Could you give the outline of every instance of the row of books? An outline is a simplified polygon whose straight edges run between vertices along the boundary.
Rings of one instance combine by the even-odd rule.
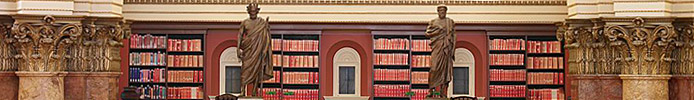
[[[490,54],[490,65],[523,65],[525,57],[524,59],[525,54]]]
[[[260,90],[261,92],[260,96],[261,95],[263,99],[264,100],[281,100],[281,98],[283,94],[281,92],[282,89],[280,88],[263,88]]]
[[[284,95],[282,98],[282,100],[317,100],[319,97],[319,93],[318,89],[283,89],[283,94],[286,93],[292,94],[290,95]]]
[[[203,72],[203,71],[182,70],[169,70],[167,74],[167,78],[168,82],[185,82],[200,83],[204,81]]]
[[[272,40],[272,46],[271,44],[272,48],[271,46],[272,51],[281,51],[282,49],[282,39],[270,39]]]
[[[318,72],[283,72],[282,78],[284,84],[318,84],[319,82],[319,77]]]
[[[396,53],[376,53],[374,59],[374,65],[408,65],[408,54]]]
[[[279,80],[280,74],[282,72],[278,71],[273,71],[273,78],[269,79],[270,80],[266,80],[262,83],[280,83],[280,78]]]
[[[414,92],[414,96],[411,97],[412,100],[425,100],[427,95],[429,94],[429,89],[413,89],[410,91]]]
[[[168,55],[167,58],[167,66],[170,67],[203,67],[204,62],[203,61],[203,55]]]
[[[283,40],[282,43],[283,44],[282,51],[318,51],[319,47],[319,41],[317,40]]]
[[[412,72],[412,80],[411,80],[413,84],[428,84],[429,72],[424,72],[414,71],[416,72]]]
[[[529,96],[528,99],[531,100],[566,100],[565,95],[563,91],[563,89],[531,89],[528,91]]]
[[[525,97],[526,95],[526,91],[527,89],[525,85],[490,85],[490,96],[493,97]]]
[[[554,72],[530,72],[532,73],[528,73],[528,84],[539,84],[543,85],[556,84],[564,84],[564,73]]]
[[[150,34],[143,35],[137,34],[133,34],[130,38],[130,48],[152,49],[156,49],[160,48],[162,49],[166,47],[166,36],[154,36]]]
[[[563,57],[528,57],[528,63],[527,65],[529,69],[564,69],[564,63],[563,65],[564,60]]]
[[[166,76],[164,75],[165,69],[163,68],[145,69],[137,68],[129,68],[129,81],[132,82],[165,82],[164,77]]]
[[[374,40],[374,50],[409,50],[409,41],[408,39],[400,38],[379,38]]]
[[[410,85],[389,85],[377,84],[373,86],[374,88],[374,93],[375,97],[404,97],[408,96],[405,94],[408,92],[410,92]]]
[[[517,70],[519,69],[514,70],[502,69],[490,69],[490,81],[525,81],[526,79],[526,70],[521,70],[523,69]]]
[[[412,55],[412,67],[429,67],[430,65],[431,59],[431,55]]]
[[[165,61],[166,54],[162,52],[132,52],[134,53],[129,53],[129,61],[130,59],[129,65],[140,66],[163,66],[166,64]]]
[[[528,53],[561,53],[561,45],[559,41],[528,41]]]
[[[295,55],[297,56],[291,55],[293,56],[287,55],[283,55],[282,58],[282,66],[285,67],[294,67],[307,68],[305,67],[312,68],[317,68],[319,65],[319,60],[317,55]],[[277,56],[276,54],[275,56]]]
[[[431,41],[427,39],[425,40],[412,40],[412,51],[431,51],[432,49],[430,45],[428,45],[432,42]]]
[[[410,70],[408,69],[374,69],[374,80],[381,81],[406,81],[410,80]]]
[[[202,51],[202,43],[201,39],[168,39],[167,45],[168,43],[167,50],[170,51]]]
[[[140,99],[166,99],[166,86],[160,85],[140,85],[139,87],[138,85],[136,90],[142,95],[140,95]]]
[[[203,99],[203,89],[200,87],[168,87],[166,93],[167,91],[167,99]]]
[[[490,50],[525,50],[525,40],[521,39],[491,39],[493,40],[489,40],[490,47]]]

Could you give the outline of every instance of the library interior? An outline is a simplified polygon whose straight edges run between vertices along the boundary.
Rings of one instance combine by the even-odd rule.
[[[694,100],[694,36],[694,0],[0,0],[0,91],[0,99],[5,100]]]

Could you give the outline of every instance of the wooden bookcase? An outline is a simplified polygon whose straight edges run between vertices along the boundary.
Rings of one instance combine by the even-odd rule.
[[[559,100],[563,99],[566,100],[565,89],[566,80],[564,72],[565,68],[563,60],[564,56],[561,42],[559,43],[558,52],[548,53],[536,53],[530,52],[529,47],[529,41],[558,41],[555,36],[547,36],[525,35],[493,35],[488,37],[488,41],[490,48],[488,52],[490,57],[489,64],[489,95],[490,100],[532,100],[530,89],[559,89],[554,93],[559,94],[564,94],[562,95],[558,95]],[[524,71],[525,79],[521,81],[520,80],[504,81],[506,80],[497,81],[492,79],[492,70],[517,70]],[[526,87],[523,91],[524,95],[518,96],[493,96],[492,86],[498,86],[501,85],[510,85]],[[491,42],[494,39],[520,39],[523,45],[522,49],[514,50],[497,50],[492,48],[491,46],[496,45]],[[522,64],[500,65],[493,65],[494,60],[491,56],[496,54],[517,54],[522,55]],[[529,82],[531,78],[529,75],[532,73],[562,73],[557,75],[556,74],[557,81],[561,81],[561,83],[551,84],[532,84]],[[530,68],[529,61],[527,60],[531,57],[553,57],[558,58],[556,64],[557,68]]]
[[[129,70],[131,77],[133,77],[133,73],[131,68],[148,69],[163,69],[162,75],[163,74],[162,78],[163,82],[137,82],[128,80],[128,86],[142,87],[153,86],[162,86],[166,90],[160,93],[164,94],[165,98],[158,98],[158,100],[203,100],[206,94],[204,93],[205,85],[205,71],[204,60],[200,60],[196,63],[202,65],[193,67],[189,66],[172,66],[167,63],[168,57],[170,55],[189,55],[203,57],[198,59],[204,59],[205,55],[204,53],[205,51],[204,47],[205,37],[205,33],[191,34],[182,34],[174,33],[170,34],[166,33],[136,33],[132,35],[143,35],[162,36],[166,37],[164,44],[166,46],[159,48],[129,48],[129,53],[154,52],[162,52],[166,56],[158,60],[163,60],[164,64],[162,65],[135,65],[129,64]],[[167,77],[169,71],[200,71],[203,73],[200,73],[202,80],[201,82],[170,82]],[[175,99],[171,98],[166,98],[169,89],[174,87],[199,87],[199,93],[203,94],[198,94],[200,98]],[[187,40],[198,39],[200,40],[199,51],[174,51],[170,49],[168,45],[168,41],[173,39],[178,39]],[[133,59],[127,60],[133,62]],[[152,99],[150,98],[144,98],[147,99]]]
[[[414,44],[413,40],[429,40],[423,35],[410,35],[380,34],[376,34],[372,36],[374,41],[374,46],[375,46],[373,51],[374,55],[373,59],[377,59],[377,55],[382,54],[396,54],[405,55],[405,57],[400,59],[392,58],[385,58],[388,59],[401,61],[404,60],[405,64],[384,64],[374,60],[373,68],[374,70],[372,78],[373,78],[374,92],[372,95],[374,100],[424,100],[423,95],[427,94],[420,95],[422,98],[415,97],[416,93],[412,90],[418,89],[420,90],[424,89],[425,90],[429,88],[428,84],[424,83],[413,83],[412,78],[413,77],[412,72],[428,72],[430,67],[417,67],[413,65],[412,57],[416,55],[432,55],[430,50],[419,51],[413,50]],[[408,73],[404,73],[410,77],[407,79],[385,80],[378,79],[377,70],[404,70]],[[400,39],[406,41],[405,46],[407,47],[395,49],[384,49],[375,47],[378,45],[384,46],[388,46],[389,44],[382,44],[377,43],[378,39]],[[376,90],[378,85],[403,85],[409,87],[397,93],[387,93],[390,95],[377,95],[379,90]],[[408,95],[407,91],[411,93],[408,94],[415,94],[415,95]],[[402,45],[404,44],[396,44],[398,45]],[[391,45],[397,45],[395,44],[390,44]]]
[[[265,89],[270,88],[275,88],[281,90],[273,93],[280,96],[276,98],[266,98],[266,96],[262,97],[266,100],[273,100],[292,99],[288,97],[302,93],[289,93],[284,90],[305,89],[315,90],[315,97],[308,97],[308,99],[319,100],[320,96],[319,90],[319,83],[320,73],[320,66],[319,61],[311,61],[303,60],[305,61],[300,63],[312,63],[316,65],[312,67],[292,67],[283,65],[274,65],[273,70],[280,72],[280,76],[276,76],[280,83],[272,82],[264,82],[261,87]],[[298,63],[301,61],[285,61],[284,56],[315,56],[317,59],[316,60],[320,59],[319,53],[320,49],[320,34],[303,34],[299,33],[297,34],[272,34],[271,37],[273,39],[281,39],[282,41],[280,50],[274,50],[271,52],[275,55],[279,55],[282,56],[279,61],[284,62],[290,63],[294,62]],[[288,76],[284,75],[290,72],[299,72],[301,73],[308,72],[317,74],[314,77],[315,83],[287,83],[288,80],[283,79]],[[284,43],[291,40],[298,41],[306,40],[311,41],[315,41],[318,43],[313,45],[318,45],[314,50],[292,51],[288,51],[287,48],[294,48],[286,46],[293,46],[302,47],[294,44],[288,45]],[[311,80],[306,77],[300,77],[299,81],[300,80]],[[261,94],[264,95],[272,95],[272,93],[268,93],[267,91]]]

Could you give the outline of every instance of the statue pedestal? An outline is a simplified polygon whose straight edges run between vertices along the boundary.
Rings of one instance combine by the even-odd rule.
[[[692,88],[694,88],[694,75],[673,75],[669,82],[669,87],[670,91],[669,95],[670,99],[677,100],[689,100],[694,99],[694,91],[692,91]]]
[[[64,100],[64,78],[67,72],[28,72],[18,71],[20,72],[15,72],[19,79],[19,83],[18,96],[19,100]]]
[[[623,100],[669,100],[668,89],[668,81],[673,76],[669,75],[619,75],[623,82]]]
[[[15,73],[16,72],[6,72],[2,71],[4,72],[0,72],[0,82],[3,84],[0,84],[0,97],[1,99],[14,100],[18,100],[18,84],[19,80]]]
[[[238,100],[263,100],[262,97],[239,97]]]
[[[117,100],[119,95],[118,86],[118,77],[122,74],[118,72],[69,72],[65,78],[65,100],[93,100],[97,99],[102,100]]]
[[[571,75],[568,77],[572,79],[571,84],[570,90],[569,90],[572,96],[571,100],[618,100],[622,99],[622,81],[618,75],[596,75],[579,74],[575,75]]]

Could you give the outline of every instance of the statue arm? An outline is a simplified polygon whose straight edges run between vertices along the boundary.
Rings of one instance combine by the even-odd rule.
[[[427,27],[426,31],[425,36],[430,38],[438,35],[441,34],[441,27],[437,25],[434,24],[433,21],[430,21]]]
[[[239,25],[239,29],[237,44],[237,56],[238,58],[242,58],[243,56],[243,49],[241,45],[242,45],[243,37],[246,30],[245,31],[243,20],[240,26]],[[241,61],[240,59],[239,61]]]

